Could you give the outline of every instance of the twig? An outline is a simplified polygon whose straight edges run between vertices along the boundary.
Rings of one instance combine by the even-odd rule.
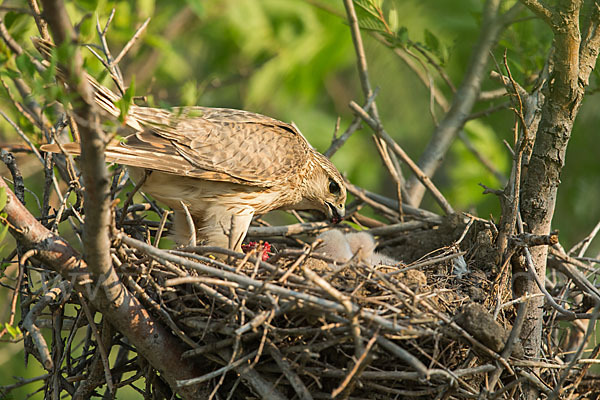
[[[540,290],[544,295],[549,304],[561,314],[570,319],[590,319],[595,318],[595,314],[580,313],[576,313],[572,311],[566,309],[558,304],[547,290],[544,284],[538,276],[533,261],[531,254],[528,247],[524,247],[524,251],[526,260],[525,265],[530,275],[534,280]]]
[[[581,268],[585,267],[585,264],[551,247],[549,251],[551,255],[565,262],[566,263],[560,270],[566,275],[585,293],[587,293],[594,298],[596,302],[600,302],[600,290],[592,283],[580,271],[569,266],[569,264]]]
[[[431,377],[432,371],[425,366],[420,360],[396,344],[392,342],[386,338],[378,334],[377,339],[378,344],[385,349],[414,369],[421,379],[427,379]]]
[[[25,188],[22,176],[17,166],[15,157],[10,153],[2,149],[0,152],[0,156],[2,161],[7,167],[11,173],[12,179],[13,177],[14,192],[17,197],[21,203],[25,205],[25,200],[24,196]]]
[[[575,357],[572,359],[577,360],[577,364],[584,364],[583,368],[578,372],[577,377],[573,381],[570,386],[570,392],[572,393],[579,388],[582,381],[588,374],[589,369],[595,364],[600,364],[600,360],[597,358],[600,354],[600,344],[597,344],[589,356],[592,359],[582,359]]]
[[[503,210],[499,230],[497,241],[498,250],[502,257],[506,260],[508,251],[508,238],[516,231],[516,227],[521,194],[521,178],[523,159],[526,148],[532,138],[524,114],[524,105],[522,94],[528,96],[526,92],[519,86],[513,78],[508,64],[505,50],[504,57],[504,65],[508,74],[507,83],[507,91],[514,96],[514,101],[518,108],[513,110],[518,122],[515,122],[515,152],[513,155],[513,163],[509,180],[507,185],[499,199]],[[518,123],[520,122],[521,130],[518,130]],[[523,132],[519,136],[518,132]]]
[[[46,21],[42,18],[40,10],[36,0],[28,0],[34,19],[37,25],[38,29],[42,36],[43,40],[50,40],[50,35],[48,29]]]
[[[165,210],[162,215],[159,224],[154,243],[155,247],[159,247],[161,237],[165,226],[167,221],[168,215],[172,213],[171,211]]]
[[[176,383],[179,388],[192,385],[197,385],[217,377],[247,362],[254,357],[255,357],[258,352],[257,350],[251,352],[245,356],[238,359],[234,362],[232,362],[225,366],[212,372],[199,377],[183,380],[178,380]]]
[[[128,275],[126,278],[128,284],[132,286],[136,293],[138,293],[144,302],[149,305],[150,308],[154,310],[159,314],[161,318],[172,331],[184,342],[189,346],[195,348],[199,346],[184,333],[175,323],[171,317],[162,307],[146,294],[142,287],[138,285],[138,283]],[[169,286],[166,282],[165,286]]]
[[[143,175],[139,182],[137,182],[134,188],[128,195],[124,203],[122,209],[122,213],[118,224],[120,227],[124,223],[126,216],[129,211],[128,208],[132,201],[134,196],[140,189],[144,184],[147,178],[150,173],[146,170]]]
[[[260,287],[287,298],[297,299],[302,300],[317,306],[339,311],[344,312],[346,311],[345,307],[336,302],[322,299],[316,296],[287,289],[273,284],[261,282],[250,278],[195,262],[189,260],[179,256],[174,255],[139,241],[120,234],[118,238],[125,243],[144,252],[150,256],[155,258],[169,261],[215,276],[230,280],[238,283],[245,287]],[[358,312],[361,317],[381,325],[382,328],[394,331],[401,329],[402,324],[392,322],[373,313],[360,308],[353,304],[352,307],[352,312]],[[197,257],[211,263],[216,262],[207,257]]]
[[[281,236],[290,236],[304,234],[314,232],[327,227],[329,224],[325,222],[313,222],[309,223],[303,223],[279,226],[259,227],[250,227],[248,231],[248,236],[251,237],[261,238]]]
[[[359,106],[355,102],[351,101],[350,106],[354,112],[363,118],[375,133],[384,140],[401,159],[413,172],[415,175],[432,194],[439,205],[446,214],[450,214],[454,213],[454,210],[441,193],[433,184],[430,179],[391,137],[382,127],[377,121],[372,118]]]
[[[367,231],[374,236],[384,236],[393,235],[402,232],[410,231],[425,228],[427,228],[430,224],[426,222],[418,221],[410,221],[406,222],[402,222],[394,224],[391,224],[379,227],[372,228]]]
[[[398,212],[390,208],[386,205],[380,203],[368,197],[363,189],[357,187],[345,179],[345,184],[348,191],[367,204],[376,211],[378,211],[388,218],[394,221],[398,221],[400,216]],[[397,201],[396,204],[400,204]]]
[[[347,390],[351,387],[351,383],[356,380],[358,376],[367,365],[370,359],[369,355],[371,350],[373,346],[377,340],[378,335],[374,334],[368,342],[359,358],[357,359],[352,368],[338,387],[332,391],[331,398],[335,398],[343,392],[345,391],[349,394],[350,392]]]
[[[359,23],[356,13],[353,0],[344,0],[344,6],[346,10],[347,18],[350,26],[350,30],[357,58],[357,66],[362,89],[366,99],[373,97],[373,91],[369,80],[367,60],[362,40]],[[398,185],[397,189],[400,203],[402,198],[401,192],[404,180],[402,176],[402,172],[398,166],[390,162],[385,164]],[[368,113],[376,121],[381,125],[376,102],[373,102]],[[381,142],[378,149],[382,152],[383,160],[390,159],[387,147],[383,144],[383,140],[378,136],[375,140]],[[385,24],[385,19],[382,19]]]
[[[93,305],[107,317],[111,324],[128,338],[131,344],[135,346],[140,354],[157,368],[161,368],[162,374],[167,381],[174,384],[176,378],[199,376],[195,365],[190,363],[181,364],[181,355],[184,351],[182,344],[143,308],[137,299],[129,294],[121,284],[117,283],[115,288],[123,294],[123,301],[119,307],[112,307],[106,296],[109,292],[98,290],[95,297],[89,299]],[[16,198],[4,181],[0,179],[0,187],[5,188],[9,199],[4,210],[8,216],[8,220],[16,229],[10,232],[25,249],[39,248],[36,258],[50,268],[71,280],[76,290],[88,294],[85,286],[80,283],[85,280],[91,281],[88,267],[79,254],[65,241],[42,226]],[[179,392],[182,396],[190,399],[197,398],[199,388],[193,387]],[[155,348],[161,348],[166,351],[157,352]],[[136,320],[135,327],[130,321]]]
[[[596,322],[598,318],[600,309],[600,303],[597,303],[593,311],[585,334],[579,345],[577,350],[573,356],[572,360],[562,372],[559,380],[556,384],[552,392],[547,398],[551,400],[558,398],[564,386],[566,379],[569,377],[571,369],[576,365],[588,343],[589,338],[596,330]]]
[[[100,333],[94,321],[94,317],[85,300],[82,294],[78,292],[79,301],[81,305],[85,315],[92,329],[92,334],[93,334],[97,344],[97,346],[104,369],[104,374],[107,386],[110,393],[114,395],[115,391],[114,383],[113,383],[108,357],[108,353],[106,349]]]
[[[125,92],[122,74],[117,64],[113,62],[112,56],[106,40],[106,34],[109,26],[111,22],[114,17],[116,10],[114,7],[111,12],[103,29],[101,27],[100,23],[99,16],[97,16],[96,21],[96,27],[99,38],[102,46],[102,50],[106,57],[106,61],[104,64],[107,68],[121,95],[123,95]]]
[[[421,60],[405,48],[395,47],[379,34],[375,33],[372,35],[381,42],[392,48],[395,52],[417,76],[419,79],[430,92],[430,98],[436,102],[441,107],[444,112],[448,112],[450,107],[448,101],[440,91],[436,89],[428,74],[421,71],[426,69]],[[458,137],[480,162],[487,169],[503,183],[506,179],[476,148],[461,129],[458,133]],[[507,94],[503,88],[496,91],[480,93],[477,101],[487,101]],[[506,108],[506,104],[503,104],[469,115],[466,120],[482,117],[500,109]],[[411,57],[417,60],[423,68],[421,69],[417,67]]]
[[[394,271],[385,274],[386,278],[392,276],[405,272],[409,270],[418,269],[422,269],[430,266],[437,265],[445,261],[449,260],[466,255],[466,252],[462,251],[463,252],[458,252],[443,256],[435,257],[422,262],[416,263]]]
[[[551,394],[551,390],[548,385],[543,382],[534,374],[524,370],[518,370],[517,373],[528,380],[531,383],[545,394],[550,395]]]
[[[269,355],[273,358],[276,363],[281,369],[283,373],[290,383],[294,389],[300,400],[313,400],[313,397],[310,392],[295,372],[293,371],[292,366],[282,355],[278,348],[269,340],[268,343],[268,349]]]
[[[109,300],[118,304],[122,299],[124,295],[119,284],[119,279],[112,267],[110,255],[110,247],[109,231],[111,214],[110,209],[109,181],[104,158],[105,133],[101,130],[98,116],[95,111],[92,91],[90,83],[85,79],[81,79],[85,72],[83,68],[83,61],[77,48],[72,58],[72,64],[70,68],[65,70],[65,79],[71,92],[75,97],[73,110],[77,120],[83,122],[78,124],[81,134],[81,165],[82,175],[86,185],[84,196],[85,223],[83,227],[84,232],[83,239],[86,256],[89,267],[107,294]],[[61,0],[43,0],[44,8],[44,13],[51,31],[58,46],[72,42],[76,37],[64,4]]]
[[[466,121],[478,97],[490,50],[495,44],[506,23],[519,9],[518,3],[503,15],[500,14],[500,0],[487,0],[484,6],[481,29],[476,46],[472,54],[465,76],[458,89],[448,112],[433,133],[431,139],[419,160],[418,164],[424,175],[432,178],[439,167],[455,137]],[[407,185],[409,196],[408,203],[415,206],[421,202],[425,189],[419,182],[423,183],[418,174],[408,180]]]
[[[430,379],[442,379],[447,380],[450,378],[454,379],[454,376],[460,377],[469,376],[485,373],[495,370],[495,366],[489,364],[485,364],[478,367],[454,370],[449,372],[443,369],[428,369]],[[366,371],[361,374],[362,378],[366,380],[403,380],[418,381],[422,380],[422,375],[416,372],[408,371]],[[324,377],[342,378],[346,376],[347,371],[339,369],[329,368],[324,370],[313,368],[306,368],[301,372],[308,373],[312,372]]]
[[[9,320],[7,325],[13,326],[16,313],[16,308],[23,277],[25,270],[27,259],[37,253],[36,251],[28,251],[20,259],[17,271],[17,279],[16,279],[14,291],[12,295],[11,303]],[[4,336],[8,330],[7,331],[6,324],[0,332],[0,338]]]
[[[528,301],[524,301],[519,303],[517,314],[508,338],[506,341],[504,349],[502,350],[501,357],[507,359],[511,356],[512,351],[516,343],[519,339],[520,334],[526,314]],[[501,365],[499,365],[497,369],[492,374],[489,379],[488,387],[490,392],[493,391],[499,378],[500,378],[502,371]]]
[[[384,196],[350,184],[346,182],[347,189],[353,189],[353,194],[357,192],[362,194],[368,198],[385,206],[391,209],[398,209],[398,201]],[[430,211],[411,206],[406,204],[402,204],[402,211],[404,214],[413,216],[431,223],[438,224],[443,221],[443,217]]]
[[[403,197],[402,193],[403,185],[403,180],[402,176],[398,174],[398,170],[394,164],[388,150],[386,143],[374,135],[373,138],[380,156],[393,179],[396,185],[396,193],[399,206],[398,211],[401,223],[404,219],[401,206]]]
[[[583,257],[589,246],[600,230],[600,222],[598,222],[592,230],[589,235],[582,240],[571,248],[566,254],[572,254],[577,248],[578,250],[577,257]]]
[[[34,382],[47,379],[50,375],[51,374],[47,373],[42,375],[26,379],[20,378],[19,377],[17,382],[13,384],[4,386],[0,386],[0,392],[4,396],[5,396],[11,391],[15,389]]]
[[[360,327],[356,318],[355,320],[356,309],[348,297],[340,292],[325,280],[305,265],[302,268],[304,274],[307,278],[340,303],[344,308],[348,318],[351,322],[351,329],[355,345],[355,355],[358,359],[365,351],[360,334]]]
[[[143,23],[136,31],[126,44],[121,51],[117,56],[111,63],[111,65],[117,65],[131,48],[139,38],[146,28],[150,22],[150,18],[147,18]],[[108,27],[108,22],[107,25]]]
[[[333,139],[330,146],[324,153],[325,157],[331,158],[339,149],[350,137],[355,131],[359,129],[362,121],[362,119],[356,116],[351,123],[341,136]],[[369,111],[375,99],[379,92],[379,88],[376,88],[372,95],[368,98],[363,107],[363,109]]]
[[[45,340],[39,329],[35,324],[35,321],[45,307],[57,299],[59,296],[67,291],[67,285],[66,281],[62,281],[59,286],[52,289],[45,293],[40,300],[36,303],[25,317],[23,321],[23,325],[30,335],[35,345],[42,360],[42,364],[46,370],[50,371],[55,367],[51,357]]]
[[[362,41],[358,20],[354,6],[353,0],[344,0],[344,5],[346,10],[348,22],[349,22],[351,34],[357,58],[357,63],[360,82],[365,98],[370,99],[373,95],[373,91],[369,82],[367,61]],[[373,103],[370,110],[373,117],[378,120],[378,113],[376,103]]]

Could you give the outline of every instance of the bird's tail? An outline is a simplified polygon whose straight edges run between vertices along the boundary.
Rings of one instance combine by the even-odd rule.
[[[121,110],[115,105],[121,98],[121,97],[100,83],[90,75],[84,72],[86,79],[91,86],[94,93],[94,101],[100,108],[109,114],[114,117],[120,117]],[[38,37],[33,37],[32,40],[33,44],[43,57],[48,61],[52,59],[53,55],[54,44]],[[142,129],[138,122],[135,118],[128,118],[124,116],[125,123],[136,130],[140,130]],[[60,79],[64,75],[63,68],[59,65],[57,65],[57,75]]]

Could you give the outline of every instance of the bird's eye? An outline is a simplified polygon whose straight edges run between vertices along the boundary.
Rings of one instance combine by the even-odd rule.
[[[331,194],[338,195],[340,192],[340,187],[335,181],[331,180],[330,179],[329,186],[329,191]]]

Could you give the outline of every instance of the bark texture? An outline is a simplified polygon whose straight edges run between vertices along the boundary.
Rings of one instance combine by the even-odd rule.
[[[534,234],[550,234],[561,172],[565,162],[567,146],[572,133],[573,125],[581,104],[590,75],[596,63],[599,48],[597,27],[599,22],[598,2],[594,1],[592,5],[593,12],[581,17],[582,1],[561,1],[552,9],[536,1],[524,1],[522,2],[544,20],[550,27],[554,34],[553,46],[550,58],[550,75],[545,91],[545,101],[532,153],[523,182],[521,194],[521,211],[526,230]],[[530,302],[521,335],[527,355],[536,359],[540,355],[544,298],[538,296]],[[531,247],[532,258],[538,275],[543,278],[546,274],[547,246]],[[516,278],[514,288],[517,297],[527,293],[540,293],[534,281],[523,274]],[[586,27],[583,39],[580,29],[580,19],[582,26]],[[521,272],[518,267],[514,272]]]

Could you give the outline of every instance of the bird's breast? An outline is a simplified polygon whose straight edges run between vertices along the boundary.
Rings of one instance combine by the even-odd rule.
[[[272,210],[291,206],[302,199],[295,185],[285,183],[267,188],[227,182],[214,181],[178,176],[154,171],[147,176],[142,189],[173,209],[181,209],[180,201],[184,202],[189,207],[191,212],[204,210],[215,207],[228,209],[243,208],[253,208],[256,214],[263,214]],[[129,168],[134,182],[142,179],[144,174],[143,169],[135,168]]]

